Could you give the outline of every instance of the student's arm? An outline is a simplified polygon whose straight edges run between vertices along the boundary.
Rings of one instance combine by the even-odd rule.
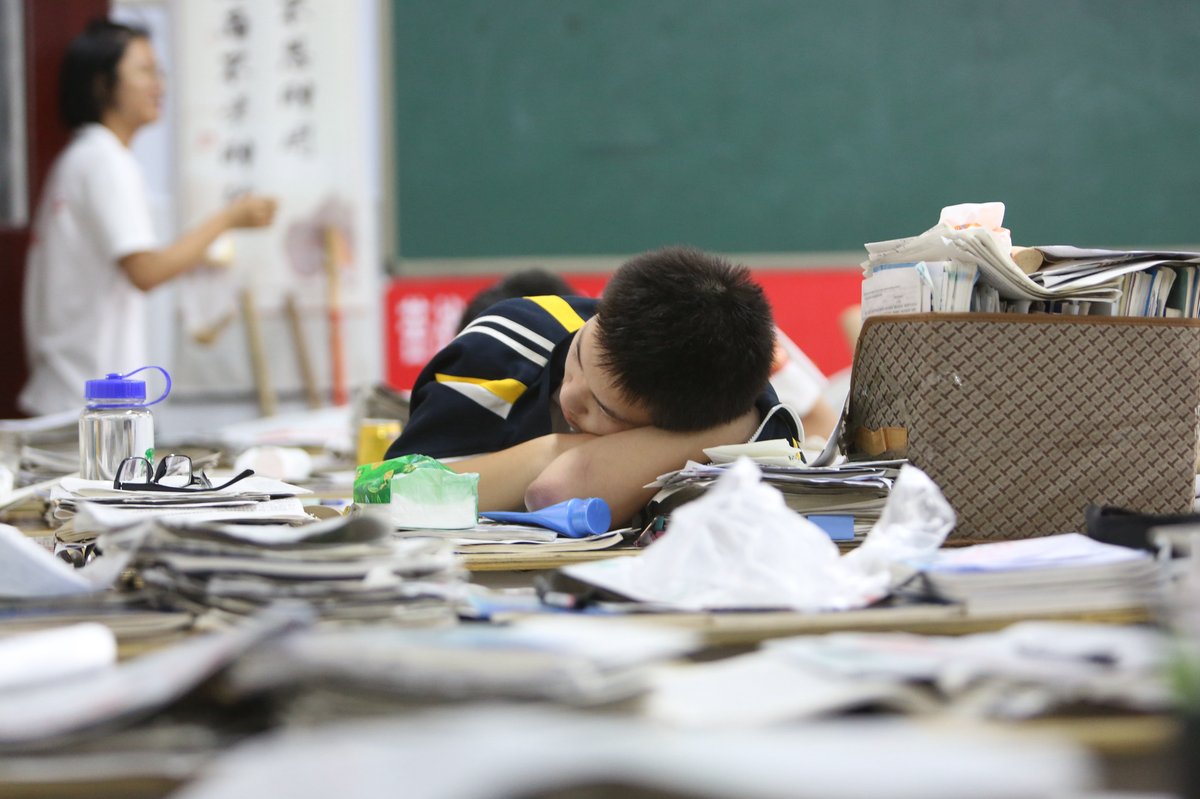
[[[262,227],[271,223],[275,210],[275,200],[266,197],[247,195],[238,198],[225,208],[184,233],[172,243],[160,249],[133,253],[120,258],[118,263],[139,290],[148,291],[166,282],[202,262],[207,248],[222,233],[235,228]]]
[[[480,511],[497,510],[526,510],[525,494],[531,483],[560,456],[574,448],[598,439],[593,435],[568,433],[545,435],[502,450],[444,464],[458,473],[475,472],[479,474],[479,507]]]
[[[745,442],[756,429],[759,419],[758,410],[753,410],[735,421],[696,433],[674,433],[651,427],[636,428],[580,442],[558,455],[534,477],[524,494],[525,506],[534,510],[574,497],[603,497],[609,504],[615,526],[625,525],[652,497],[656,490],[642,488],[661,474],[682,467],[688,459],[705,461],[703,448]]]

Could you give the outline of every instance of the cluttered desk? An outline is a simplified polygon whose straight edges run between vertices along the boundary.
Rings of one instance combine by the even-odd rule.
[[[820,451],[782,440],[722,449],[657,478],[655,498],[632,528],[616,529],[603,499],[583,496],[530,514],[479,514],[474,483],[430,458],[363,459],[350,452],[355,414],[323,411],[317,426],[339,429],[344,443],[237,437],[104,453],[99,470],[73,460],[74,430],[17,423],[5,440],[18,442],[0,535],[0,776],[6,795],[223,797],[253,794],[266,784],[279,796],[392,795],[398,777],[418,796],[647,795],[664,790],[682,796],[1051,796],[1105,789],[1172,790],[1190,783],[1172,749],[1195,731],[1199,577],[1192,556],[1196,380],[1146,379],[1141,390],[1168,426],[1135,424],[1139,443],[1121,455],[1127,465],[1157,446],[1154,472],[1138,476],[1097,468],[1091,435],[1074,436],[1061,452],[1056,432],[1072,413],[1095,422],[1102,391],[1046,416],[978,415],[947,433],[946,417],[998,392],[983,362],[887,357],[905,325],[942,325],[962,350],[978,324],[1001,325],[992,315],[881,315],[864,330],[842,426]],[[1107,325],[1116,332],[1145,329],[1166,362],[1198,346],[1194,321]],[[1042,447],[1037,484],[1051,500],[1029,496],[1028,438]],[[1065,323],[1014,315],[1011,338]],[[895,402],[906,381],[926,387],[918,402]],[[990,247],[976,256],[993,271],[1008,266]],[[849,768],[861,751],[878,753],[871,770]],[[1058,384],[1088,379],[1062,367]],[[1006,287],[1036,293],[1008,272]]]

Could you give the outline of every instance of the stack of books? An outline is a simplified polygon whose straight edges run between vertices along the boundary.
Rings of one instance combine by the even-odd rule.
[[[1155,600],[1163,575],[1161,564],[1146,551],[1104,544],[1077,533],[996,542],[939,551],[932,561],[919,567],[923,593],[935,599],[964,604],[970,614],[1050,613],[1145,608]]]

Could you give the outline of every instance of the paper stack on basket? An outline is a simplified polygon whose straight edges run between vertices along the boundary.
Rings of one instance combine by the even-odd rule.
[[[962,203],[943,208],[938,224],[916,236],[865,244],[869,259],[862,264],[864,272],[862,310],[864,319],[877,314],[940,311],[1026,312],[1047,311],[1076,314],[1196,318],[1200,311],[1200,252],[1168,250],[1112,250],[1059,245],[1013,248],[1009,231],[1003,228],[1004,203]]]

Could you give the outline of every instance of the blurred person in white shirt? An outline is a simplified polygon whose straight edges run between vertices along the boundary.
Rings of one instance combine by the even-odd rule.
[[[207,248],[226,230],[269,226],[277,206],[273,198],[245,194],[166,245],[160,242],[154,231],[142,173],[129,148],[136,131],[160,118],[164,86],[146,30],[97,19],[69,45],[60,77],[60,111],[66,125],[75,132],[69,145],[57,158],[43,187],[27,258],[23,304],[24,337],[30,376],[17,401],[22,411],[33,416],[81,408],[85,381],[147,365],[144,293],[203,263]]]

